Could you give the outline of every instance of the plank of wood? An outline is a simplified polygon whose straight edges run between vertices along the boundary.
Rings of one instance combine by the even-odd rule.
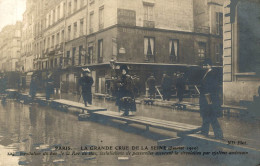
[[[184,132],[186,131],[190,131],[191,129],[184,128],[180,126],[176,126],[175,124],[175,126],[159,123],[155,123],[150,121],[146,121],[138,119],[134,119],[130,117],[132,116],[127,117],[123,117],[119,115],[112,112],[113,111],[108,111],[104,112],[101,111],[99,112],[94,113],[97,114],[105,116],[112,117],[116,119],[121,120],[133,122],[138,124],[147,125],[153,127],[167,130],[176,131],[176,132],[180,131]]]
[[[234,109],[243,110],[247,110],[247,108],[246,107],[238,106],[224,105],[220,106],[225,109]]]
[[[193,129],[199,128],[201,126],[192,125],[184,123],[169,121],[158,119],[146,117],[136,116],[129,116],[129,118],[134,119],[136,119],[148,121],[156,123],[166,124],[167,125],[169,124],[184,128],[188,128]],[[106,111],[106,114],[119,114],[116,112],[110,111]]]
[[[62,104],[63,105],[67,105],[67,106],[76,108],[83,109],[90,111],[96,111],[107,110],[106,108],[96,107],[98,106],[88,105],[86,108],[85,105],[82,103],[80,103],[72,101],[61,99],[57,99],[59,100],[53,100],[54,103]]]
[[[189,130],[191,130],[199,128],[199,126],[187,125],[182,125],[181,123],[169,121],[166,121],[154,119],[146,119],[146,117],[133,117],[140,120],[152,122],[154,123],[161,124],[169,126],[174,126],[182,128]]]

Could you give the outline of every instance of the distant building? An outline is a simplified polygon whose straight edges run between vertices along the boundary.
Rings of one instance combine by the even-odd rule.
[[[4,27],[0,33],[0,71],[15,71],[19,70],[18,61],[19,57],[20,59],[21,49],[21,22],[16,22],[16,24],[14,25],[8,25]]]
[[[34,35],[35,31],[34,27],[35,11],[35,2],[32,0],[27,0],[26,3],[26,10],[23,15],[22,26],[22,41],[21,56],[19,62],[19,63],[21,67],[21,71],[25,72],[32,71],[33,69],[34,57]]]
[[[226,0],[224,7],[224,49],[223,72],[223,81],[224,104],[228,104],[237,105],[241,104],[241,101],[253,101],[253,96],[258,94],[258,89],[260,85],[260,27],[260,23],[259,19],[260,13],[260,2],[257,0]]]

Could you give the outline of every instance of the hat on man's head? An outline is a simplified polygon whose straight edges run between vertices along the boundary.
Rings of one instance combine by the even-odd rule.
[[[208,58],[204,60],[203,65],[203,66],[207,66],[208,65],[212,66],[212,62],[211,59]]]
[[[90,73],[91,72],[89,68],[82,68],[82,72],[85,73]]]
[[[127,66],[128,65],[121,65],[120,67],[120,71],[125,70],[127,73],[129,70]]]

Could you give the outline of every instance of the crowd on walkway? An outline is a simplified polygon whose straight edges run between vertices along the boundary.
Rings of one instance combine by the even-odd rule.
[[[221,139],[223,138],[223,134],[220,126],[217,119],[221,114],[221,108],[219,96],[219,83],[220,79],[216,76],[217,74],[215,70],[212,67],[211,61],[205,61],[204,65],[206,73],[205,72],[204,76],[201,81],[200,92],[198,89],[198,93],[200,93],[200,113],[203,120],[201,134],[207,136],[209,131],[209,126],[211,125],[214,131],[215,137]],[[129,69],[127,65],[120,65],[120,75],[117,76],[114,87],[113,92],[116,97],[116,103],[115,103],[118,107],[118,111],[123,111],[123,116],[128,116],[130,111],[136,111],[136,104],[135,100],[138,93],[137,86],[134,77],[129,74]],[[161,82],[161,93],[158,89],[156,85],[157,81],[152,72],[146,82],[146,86],[148,89],[150,99],[154,99],[156,91],[162,95],[163,100],[170,100],[172,93],[172,87],[174,86],[176,90],[178,99],[181,102],[183,99],[184,92],[186,87],[184,73],[177,72],[171,77],[165,73],[164,73],[160,82]],[[92,104],[92,93],[91,88],[94,82],[94,81],[91,75],[91,71],[87,68],[82,68],[82,75],[79,80],[78,84],[81,89],[81,95],[83,99],[84,103],[86,107]],[[47,77],[45,80],[45,86],[46,100],[50,100],[51,96],[54,92],[54,79],[52,73],[48,73]],[[33,100],[38,90],[37,78],[37,74],[33,74],[31,78],[30,87],[30,91],[29,93],[32,99]],[[6,87],[4,86],[6,79],[3,75],[0,80],[1,85],[4,85],[0,87]]]

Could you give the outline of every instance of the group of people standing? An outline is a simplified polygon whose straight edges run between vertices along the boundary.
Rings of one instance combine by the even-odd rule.
[[[176,90],[179,101],[180,103],[183,99],[183,97],[185,90],[185,83],[184,74],[179,72],[175,73],[174,72],[173,78],[172,78],[165,73],[163,74],[161,82],[161,92],[163,100],[165,100],[169,101],[171,97],[172,93],[172,88],[174,87]],[[146,87],[148,88],[149,98],[154,99],[155,99],[156,89],[156,80],[153,74],[151,74],[148,78],[146,82]],[[158,90],[159,92],[159,89]]]

